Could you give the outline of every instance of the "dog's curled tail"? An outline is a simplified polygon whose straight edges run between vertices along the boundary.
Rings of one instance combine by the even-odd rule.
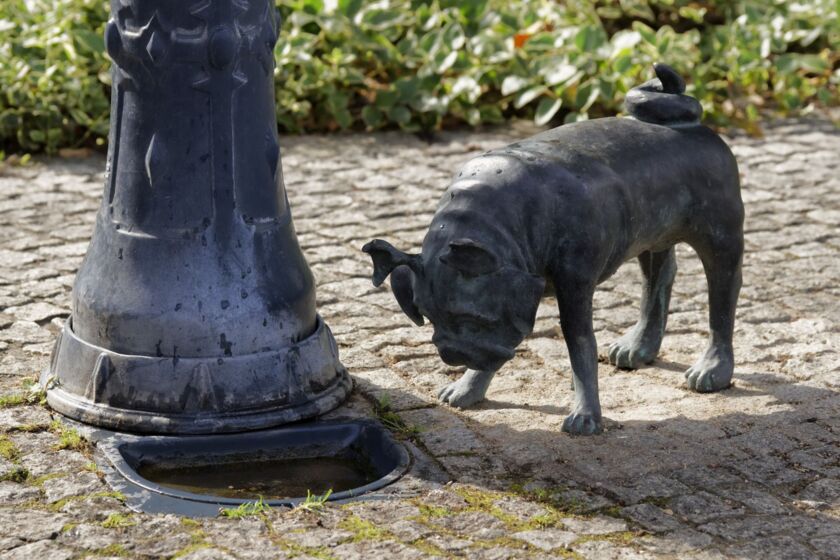
[[[629,91],[625,99],[625,108],[629,115],[641,121],[670,126],[690,125],[699,124],[703,113],[702,107],[696,99],[684,94],[686,84],[676,71],[668,65],[656,63],[654,69],[657,77]]]

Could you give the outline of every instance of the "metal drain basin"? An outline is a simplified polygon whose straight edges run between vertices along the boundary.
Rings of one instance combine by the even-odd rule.
[[[409,453],[378,422],[363,420],[350,422],[317,422],[257,432],[204,436],[139,436],[124,434],[113,434],[100,440],[98,446],[112,467],[107,474],[108,483],[126,496],[127,505],[134,510],[150,513],[173,513],[192,516],[216,516],[220,510],[259,500],[271,506],[293,506],[304,500],[308,494],[321,495],[331,491],[328,500],[349,500],[377,490],[395,481],[406,472],[410,464]]]

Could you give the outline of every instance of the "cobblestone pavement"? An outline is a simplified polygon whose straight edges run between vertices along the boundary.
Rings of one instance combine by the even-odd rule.
[[[571,403],[568,360],[552,299],[541,305],[535,332],[496,378],[487,401],[464,413],[436,404],[435,393],[461,373],[441,363],[430,342],[430,327],[416,328],[402,315],[387,288],[372,288],[369,261],[358,249],[371,237],[386,236],[407,248],[418,247],[437,201],[455,168],[473,154],[497,146],[527,131],[447,134],[431,145],[402,134],[285,138],[285,173],[301,243],[319,281],[319,309],[333,328],[358,389],[339,414],[372,414],[372,404],[384,398],[407,426],[420,430],[410,438],[428,459],[381,501],[326,506],[322,511],[276,511],[240,519],[184,519],[131,513],[102,481],[91,447],[52,419],[46,407],[28,403],[28,386],[47,362],[55,334],[68,312],[73,276],[86,249],[101,191],[103,159],[51,160],[33,167],[0,170],[0,508],[0,558],[18,559],[96,556],[223,558],[416,558],[442,555],[475,558],[840,558],[840,233],[840,134],[829,122],[786,121],[767,128],[765,139],[739,137],[732,141],[742,169],[747,216],[745,278],[737,320],[735,387],[718,394],[694,394],[684,389],[682,373],[706,344],[706,288],[698,258],[682,247],[668,330],[660,357],[652,366],[633,372],[617,370],[606,363],[605,348],[636,320],[641,278],[634,263],[624,267],[596,293],[596,328],[601,351],[601,393],[608,431],[599,437],[571,438],[559,430]]]

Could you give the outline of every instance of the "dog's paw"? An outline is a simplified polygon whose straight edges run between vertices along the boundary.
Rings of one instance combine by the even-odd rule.
[[[459,380],[448,385],[441,390],[438,395],[439,400],[453,407],[462,409],[467,408],[484,400],[492,375],[484,372],[478,372],[470,370],[463,375]]]
[[[630,331],[609,347],[609,362],[616,367],[624,369],[636,369],[642,366],[653,362],[656,356],[656,351],[651,349],[651,345],[639,340],[639,338],[634,331]]]
[[[734,368],[734,362],[731,352],[724,351],[711,346],[697,362],[686,371],[685,375],[687,383],[689,389],[703,393],[720,391],[730,386]]]
[[[600,414],[593,414],[580,411],[574,412],[565,419],[561,430],[572,435],[590,435],[599,434],[603,431],[602,420]]]

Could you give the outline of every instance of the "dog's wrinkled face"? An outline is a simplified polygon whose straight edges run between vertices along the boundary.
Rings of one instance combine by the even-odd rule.
[[[382,240],[372,241],[363,248],[374,260],[374,283],[379,286],[390,273],[392,290],[402,310],[418,325],[422,325],[424,316],[430,320],[434,328],[433,340],[443,361],[451,365],[464,365],[475,370],[495,370],[514,356],[515,349],[531,331],[545,284],[543,279],[501,262],[495,254],[475,241],[461,238],[451,242],[436,255],[407,255]]]

